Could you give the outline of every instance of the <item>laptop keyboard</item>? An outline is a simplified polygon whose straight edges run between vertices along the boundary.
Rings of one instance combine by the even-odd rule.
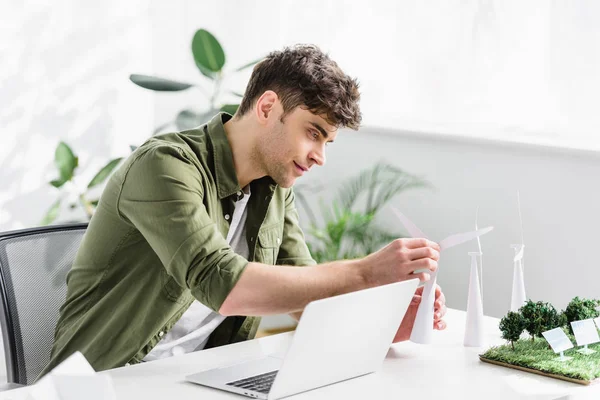
[[[255,391],[267,394],[270,390],[278,371],[269,372],[262,374],[239,380],[233,382],[227,383],[227,385]]]

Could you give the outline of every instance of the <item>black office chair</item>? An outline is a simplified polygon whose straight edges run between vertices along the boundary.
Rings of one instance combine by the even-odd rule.
[[[7,371],[8,389],[14,386],[31,384],[49,361],[55,328],[59,315],[59,309],[66,297],[66,275],[71,267],[79,245],[87,227],[86,223],[44,227],[0,233],[0,321],[3,338]]]

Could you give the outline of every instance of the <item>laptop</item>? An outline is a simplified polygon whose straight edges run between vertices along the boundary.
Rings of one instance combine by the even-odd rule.
[[[418,279],[405,281],[357,291],[311,302],[306,306],[287,351],[283,357],[271,355],[229,366],[207,370],[186,377],[186,381],[259,399],[278,399],[375,372],[381,366],[419,283]]]

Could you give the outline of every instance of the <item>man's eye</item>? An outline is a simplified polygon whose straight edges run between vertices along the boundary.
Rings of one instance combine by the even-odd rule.
[[[314,139],[314,140],[318,139],[319,135],[320,134],[315,131],[309,131],[309,133],[312,139]]]

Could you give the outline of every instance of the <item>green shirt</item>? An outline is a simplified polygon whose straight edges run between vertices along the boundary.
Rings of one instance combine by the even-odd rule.
[[[60,310],[50,362],[41,375],[46,373],[76,351],[81,351],[96,370],[103,370],[141,361],[171,328],[195,299],[217,312],[249,262],[232,251],[225,238],[240,188],[235,172],[232,153],[223,125],[231,116],[220,113],[207,124],[193,130],[153,137],[135,151],[108,181],[67,278],[67,298]],[[269,264],[314,265],[299,225],[292,190],[279,187],[269,176],[250,182],[252,195],[247,206],[246,237],[251,261]],[[206,348],[218,346],[253,338],[260,321],[259,317],[227,317],[210,336]]]

